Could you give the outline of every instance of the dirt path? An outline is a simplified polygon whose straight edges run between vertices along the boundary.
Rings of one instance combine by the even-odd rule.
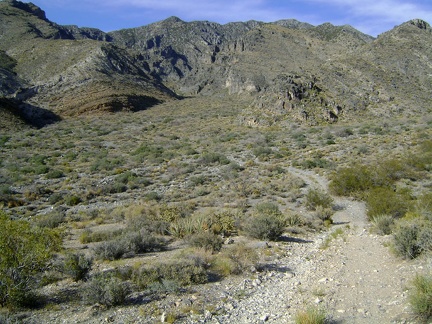
[[[319,234],[306,243],[300,244],[293,241],[283,246],[287,251],[286,257],[279,260],[275,267],[287,271],[277,271],[258,278],[261,283],[249,288],[251,292],[241,300],[230,302],[226,315],[215,318],[208,322],[221,323],[260,323],[264,322],[285,323],[293,323],[296,312],[311,305],[324,308],[335,323],[413,323],[408,305],[406,289],[408,282],[421,267],[418,263],[400,260],[392,255],[386,245],[390,238],[380,236],[370,233],[369,224],[367,220],[365,203],[342,197],[334,197],[338,210],[333,217],[335,225],[329,233]],[[290,167],[289,171],[302,179],[310,186],[327,190],[329,181],[313,172]],[[342,234],[333,238],[331,233],[340,228]],[[248,283],[244,281],[245,290]],[[324,244],[329,247],[323,249]]]
[[[392,255],[387,247],[390,237],[381,237],[371,233],[364,203],[343,197],[334,197],[338,210],[333,217],[335,228],[341,227],[345,233],[324,252],[323,259],[320,265],[328,274],[327,279],[323,288],[326,293],[325,302],[333,317],[337,322],[350,323],[404,323],[409,322],[410,315],[406,295],[406,289],[409,281],[421,267],[418,263],[404,261]],[[329,183],[323,178],[312,172],[290,168],[290,172],[300,177],[310,185],[314,186],[318,185],[326,191]]]

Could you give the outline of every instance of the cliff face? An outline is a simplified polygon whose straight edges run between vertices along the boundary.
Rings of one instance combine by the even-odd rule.
[[[286,118],[312,124],[337,121],[343,118],[425,113],[430,109],[430,89],[432,32],[429,24],[420,20],[413,20],[396,27],[375,39],[356,30],[350,26],[334,26],[328,23],[316,27],[293,20],[283,20],[272,23],[253,21],[233,23],[222,25],[205,21],[185,22],[175,16],[146,26],[107,33],[91,28],[79,28],[75,26],[61,26],[47,20],[43,10],[33,5],[13,0],[0,2],[0,37],[0,61],[1,95],[18,103],[46,109],[61,117],[107,111],[144,109],[163,101],[177,99],[181,96],[201,95],[210,97],[219,94],[249,96],[252,104],[244,110],[244,120],[265,124]]]

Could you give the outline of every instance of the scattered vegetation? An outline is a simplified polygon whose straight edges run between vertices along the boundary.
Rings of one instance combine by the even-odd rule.
[[[323,324],[328,323],[327,315],[325,311],[323,309],[316,307],[310,307],[305,310],[297,312],[294,319],[296,324]]]
[[[427,323],[432,319],[432,275],[417,275],[412,282],[412,287],[410,291],[409,298],[410,303],[413,311],[418,317],[422,322]]]

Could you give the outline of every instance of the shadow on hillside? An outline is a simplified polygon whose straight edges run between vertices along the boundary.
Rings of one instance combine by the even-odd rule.
[[[302,243],[312,243],[314,242],[310,240],[306,240],[299,238],[287,236],[281,236],[279,239],[279,241],[284,242]]]
[[[280,264],[275,264],[269,263],[271,264],[262,264],[258,266],[258,269],[260,272],[269,271],[284,273],[291,273],[294,277],[295,275],[295,274],[293,270],[287,266],[284,266]]]
[[[61,121],[61,117],[49,110],[16,100],[8,98],[0,98],[0,110],[4,110],[10,113],[23,121],[28,125],[38,128],[41,128],[54,123]]]

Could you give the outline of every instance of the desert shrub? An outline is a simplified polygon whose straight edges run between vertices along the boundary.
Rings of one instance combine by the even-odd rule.
[[[324,324],[328,322],[326,313],[323,309],[315,307],[310,307],[305,310],[300,311],[295,314],[295,319],[294,319],[296,324]]]
[[[151,234],[144,230],[136,232],[128,232],[113,240],[102,242],[94,248],[94,254],[97,259],[108,260],[116,260],[128,256],[132,256],[136,254],[154,251],[160,251],[166,246],[166,242],[164,238]]]
[[[64,200],[65,200],[65,203],[69,206],[73,206],[78,205],[82,201],[80,197],[73,195],[68,195],[70,196],[66,196]]]
[[[42,272],[48,269],[53,255],[61,246],[61,239],[58,231],[45,228],[31,227],[29,222],[18,220],[11,220],[5,215],[0,212],[0,249],[1,253],[0,264],[0,305],[12,308],[22,306],[28,306],[35,301],[32,297],[32,290],[37,287]]]
[[[258,254],[256,250],[243,244],[236,244],[231,246],[216,256],[211,262],[211,267],[213,271],[220,275],[225,276],[233,274],[238,275],[247,271],[257,264],[259,258]]]
[[[62,195],[58,193],[53,193],[53,195],[52,193],[48,199],[48,202],[52,205],[53,205],[59,202],[63,201],[63,195]]]
[[[108,184],[103,187],[101,191],[104,194],[110,194],[126,192],[128,188],[125,184],[116,182],[110,184]]]
[[[34,220],[37,226],[42,227],[50,228],[52,229],[57,227],[65,221],[65,215],[63,212],[57,211],[58,212],[47,213],[49,214],[41,215],[37,216]]]
[[[334,214],[334,210],[333,209],[328,207],[326,208],[320,205],[318,205],[315,209],[315,217],[316,217],[323,222],[324,225],[327,226],[331,225],[333,223],[332,216]]]
[[[89,229],[85,229],[82,233],[79,238],[80,243],[85,244],[93,242],[99,242],[108,240],[118,236],[122,234],[123,231],[120,229],[118,229],[110,231],[106,230],[107,231],[102,231],[94,232]]]
[[[409,301],[412,309],[415,314],[423,321],[428,324],[432,317],[432,275],[417,275],[412,282],[412,286],[411,290],[409,294]]]
[[[169,281],[174,282],[181,287],[196,284],[206,283],[208,280],[207,272],[203,263],[196,260],[184,259],[182,260],[172,260],[168,262],[163,262],[146,265],[135,270],[132,276],[133,282],[143,289],[147,289],[156,282]]]
[[[342,137],[346,137],[350,136],[354,134],[353,130],[349,128],[345,128],[338,130],[336,133],[337,136]]]
[[[224,211],[215,213],[210,216],[210,223],[211,221],[210,227],[211,231],[216,234],[221,234],[225,236],[228,236],[237,231],[237,227],[236,222],[238,219],[237,215],[229,211]]]
[[[303,217],[298,214],[293,214],[289,213],[285,218],[285,220],[286,226],[290,226],[292,227],[296,226],[300,226],[304,225],[305,221]]]
[[[157,192],[153,191],[152,191],[150,192],[149,192],[144,195],[144,199],[147,201],[152,201],[152,200],[156,201],[160,201],[162,199],[162,195]]]
[[[372,224],[375,231],[380,235],[388,235],[392,233],[392,230],[395,220],[392,215],[375,215],[370,218]]]
[[[418,244],[420,248],[422,253],[425,252],[431,252],[432,250],[432,224],[431,222],[427,222],[425,226],[423,226],[418,236]]]
[[[64,176],[64,173],[62,171],[58,170],[52,170],[50,171],[46,174],[46,178],[49,179],[56,179],[60,178]]]
[[[393,233],[393,246],[397,254],[404,258],[413,259],[417,257],[422,251],[421,243],[419,240],[420,234],[422,231],[424,226],[420,220],[415,219],[410,221],[403,220],[398,222],[396,227]]]
[[[201,164],[206,165],[218,163],[218,164],[225,165],[229,164],[231,161],[224,155],[220,153],[212,152],[214,153],[203,153],[201,156],[200,160],[199,160]]]
[[[247,221],[245,225],[244,229],[247,235],[254,238],[265,240],[277,240],[283,233],[285,226],[285,221],[281,215],[271,214],[253,214]]]
[[[253,149],[253,154],[258,158],[261,160],[266,160],[273,154],[273,150],[270,147],[260,146]]]
[[[119,240],[113,240],[111,241],[107,241],[103,242],[95,247],[94,248],[94,254],[96,258],[96,259],[107,260],[116,260],[121,258],[124,254],[128,252],[126,246]]]
[[[331,176],[331,181],[329,185],[329,188],[334,194],[342,196],[358,195],[369,189],[373,187],[373,180],[372,173],[369,167],[362,165],[356,165],[352,167],[343,168],[339,170]]]
[[[197,233],[189,237],[188,241],[190,245],[194,247],[203,248],[207,251],[209,251],[216,252],[221,250],[223,243],[223,242],[222,238],[218,235],[208,232],[200,232],[202,233]]]
[[[305,200],[306,207],[310,210],[316,210],[318,206],[320,206],[325,209],[328,208],[332,209],[333,199],[330,195],[323,191],[318,189],[309,189],[305,197],[306,201]]]
[[[100,274],[91,278],[83,287],[81,292],[81,296],[84,303],[89,305],[94,304],[100,304],[109,307],[120,305],[124,304],[127,296],[129,294],[130,290],[126,283],[123,282],[118,278],[109,274]]]
[[[432,221],[432,192],[428,192],[423,194],[417,199],[415,209],[421,214],[430,221]]]
[[[378,215],[390,215],[395,218],[399,218],[403,216],[407,212],[410,207],[411,203],[411,198],[409,194],[404,192],[400,193],[396,192],[389,188],[375,188],[368,191],[366,199],[366,202],[368,210],[367,215],[371,217]]]
[[[64,261],[63,268],[63,272],[72,277],[74,281],[86,280],[93,263],[92,259],[88,257],[81,253],[71,253],[66,256]]]

